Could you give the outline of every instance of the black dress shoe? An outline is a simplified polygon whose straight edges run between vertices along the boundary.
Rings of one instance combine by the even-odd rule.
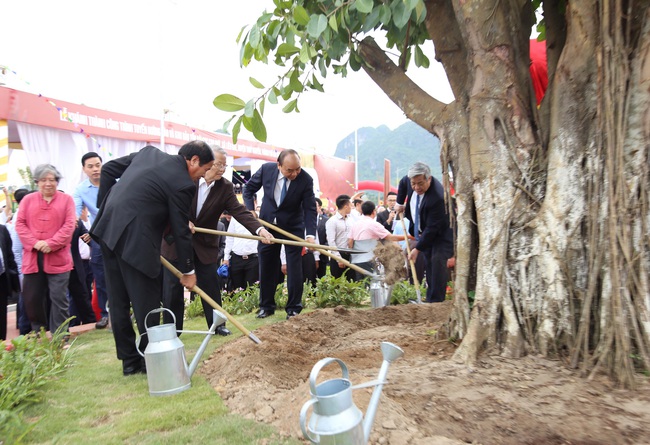
[[[226,325],[221,325],[216,328],[216,334],[222,336],[227,336],[233,334],[224,326]]]
[[[274,311],[270,310],[261,309],[256,317],[261,319],[266,318],[272,315],[274,315]]]
[[[299,314],[298,312],[294,311],[289,311],[288,310],[286,319],[288,320],[293,317],[294,317]]]
[[[108,317],[103,317],[98,321],[96,322],[95,327],[97,329],[103,329],[107,327],[109,322],[109,321]]]
[[[128,366],[123,365],[123,375],[125,376],[129,376],[142,373],[142,374],[146,374],[146,366],[144,362],[144,360],[141,361],[131,365],[126,365]]]

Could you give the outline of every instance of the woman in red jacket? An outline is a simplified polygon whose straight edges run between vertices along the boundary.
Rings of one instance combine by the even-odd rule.
[[[70,244],[76,221],[75,205],[72,197],[57,190],[61,175],[55,167],[49,164],[42,164],[35,168],[33,176],[38,186],[38,193],[29,194],[22,200],[15,227],[23,246],[23,257],[22,270],[24,275],[23,292],[26,313],[31,323],[32,330],[38,332],[42,326],[53,332],[68,318],[68,308],[67,291],[69,275],[73,265],[70,249]],[[50,302],[48,316],[48,297]]]

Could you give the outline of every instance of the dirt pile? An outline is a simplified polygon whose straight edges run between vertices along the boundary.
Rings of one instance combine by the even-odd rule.
[[[587,382],[561,363],[530,356],[520,360],[509,360],[498,357],[486,357],[473,369],[449,359],[454,351],[454,345],[436,335],[449,318],[450,302],[441,304],[405,305],[369,310],[327,309],[297,316],[288,321],[265,327],[254,331],[263,342],[257,346],[247,338],[240,338],[221,347],[200,369],[233,412],[276,426],[283,434],[301,438],[299,410],[309,397],[309,374],[315,362],[326,357],[339,358],[347,364],[353,385],[376,379],[382,359],[380,341],[390,341],[401,347],[406,354],[391,365],[388,374],[389,385],[384,388],[369,443],[386,445],[487,444],[650,444],[650,388],[643,381],[637,391],[616,390],[605,378]],[[353,391],[355,403],[365,413],[372,388]],[[320,374],[319,382],[341,376],[338,365],[328,365]]]

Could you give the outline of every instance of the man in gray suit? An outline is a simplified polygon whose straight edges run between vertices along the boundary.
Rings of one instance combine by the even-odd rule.
[[[123,363],[123,375],[130,375],[147,371],[135,345],[135,334],[132,327],[129,312],[132,305],[139,332],[146,333],[145,316],[152,310],[160,307],[162,290],[160,257],[163,234],[169,225],[176,243],[178,269],[184,274],[180,281],[187,289],[196,286],[189,219],[189,212],[196,189],[195,181],[202,177],[213,166],[214,156],[209,145],[201,141],[193,141],[182,146],[178,155],[169,155],[152,146],[145,147],[138,152],[106,163],[102,168],[98,196],[99,211],[91,229],[91,234],[102,246],[109,298],[111,324],[116,344],[117,356]],[[140,344],[142,350],[146,349],[147,339],[146,335]]]

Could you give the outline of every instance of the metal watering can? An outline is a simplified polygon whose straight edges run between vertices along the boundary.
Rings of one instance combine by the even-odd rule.
[[[310,374],[310,387],[311,399],[303,405],[300,414],[300,425],[304,436],[313,443],[327,445],[363,445],[367,444],[379,401],[390,363],[403,355],[403,350],[394,344],[387,342],[381,342],[381,348],[383,360],[377,380],[354,386],[350,382],[347,366],[340,359],[332,358],[325,358],[315,364]],[[352,398],[352,390],[375,385],[365,416],[354,404]],[[324,366],[336,361],[342,369],[342,378],[328,380],[316,385],[316,381],[318,374]],[[310,407],[314,407],[312,415],[307,423],[307,413]]]
[[[173,312],[166,308],[158,308],[149,312],[145,318],[145,327],[149,315],[166,311],[170,313],[174,321],[170,323],[149,327],[144,335],[148,335],[149,342],[143,355],[139,347],[141,336],[136,339],[136,346],[139,352],[145,359],[149,389],[151,395],[155,396],[176,394],[185,390],[191,386],[190,379],[197,367],[200,359],[211,337],[215,334],[216,328],[228,319],[217,310],[213,310],[213,323],[209,331],[177,331]],[[185,357],[184,345],[178,337],[177,332],[206,334],[206,335],[189,367]]]

